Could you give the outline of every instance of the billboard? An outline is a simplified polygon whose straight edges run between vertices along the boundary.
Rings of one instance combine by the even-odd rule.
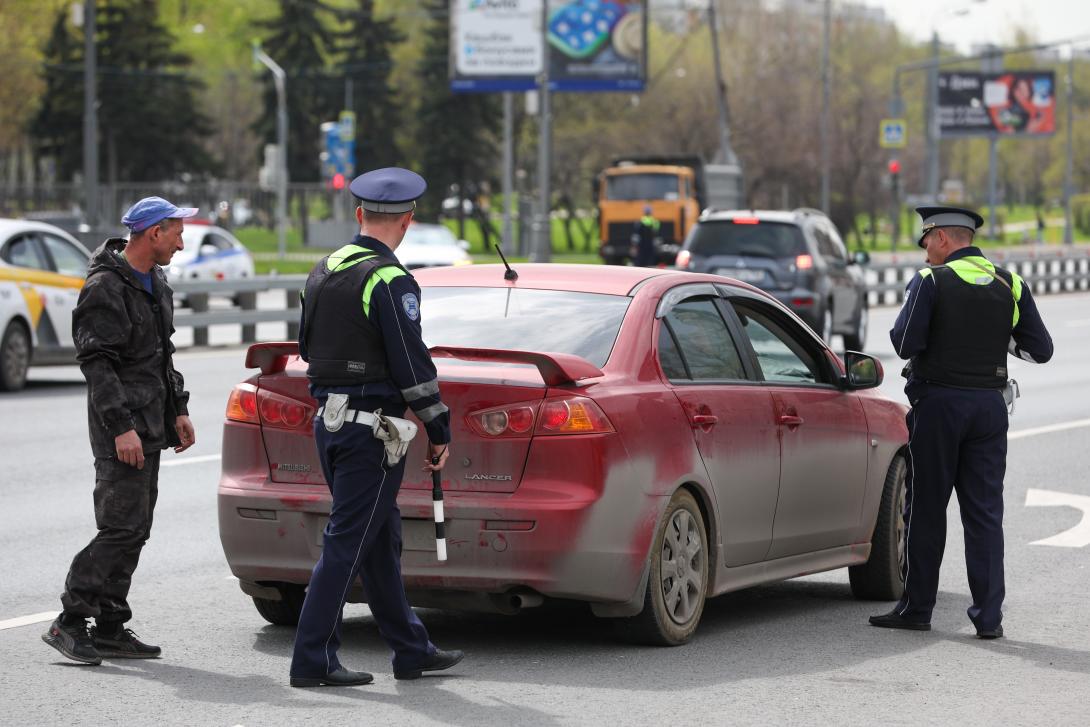
[[[1055,80],[1053,71],[1030,71],[1020,70],[994,73],[968,72],[940,72],[938,80],[938,114],[940,134],[944,136],[969,135],[1047,135],[1055,132]]]
[[[451,0],[451,88],[455,91],[517,91],[535,89],[544,63],[548,63],[550,86],[552,91],[641,91],[646,80],[647,0],[624,2],[620,0]]]

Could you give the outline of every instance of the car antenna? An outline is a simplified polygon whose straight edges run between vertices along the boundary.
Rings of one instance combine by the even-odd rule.
[[[510,281],[516,281],[518,278],[518,273],[510,266],[498,244],[492,243],[495,249],[501,258],[502,261],[506,268],[504,275],[504,279]]]

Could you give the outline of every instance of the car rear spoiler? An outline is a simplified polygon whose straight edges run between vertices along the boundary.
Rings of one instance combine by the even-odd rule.
[[[288,356],[299,355],[298,342],[270,342],[253,344],[248,348],[244,365],[248,368],[259,368],[263,375],[278,373],[286,368]]]
[[[475,348],[441,347],[430,348],[431,356],[439,358],[452,358],[470,361],[477,361],[530,364],[537,367],[546,385],[551,386],[559,386],[573,383],[579,380],[604,376],[600,369],[581,357],[570,354]]]

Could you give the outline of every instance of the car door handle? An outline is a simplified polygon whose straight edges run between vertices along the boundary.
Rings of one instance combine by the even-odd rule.
[[[707,414],[695,414],[691,416],[691,423],[694,428],[697,427],[713,426],[718,423],[718,416]]]
[[[781,425],[785,425],[789,427],[796,427],[804,423],[804,421],[802,417],[796,415],[786,414],[778,416],[778,423]]]

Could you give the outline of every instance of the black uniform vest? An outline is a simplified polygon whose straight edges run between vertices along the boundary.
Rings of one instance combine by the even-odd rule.
[[[1011,334],[1015,302],[1011,288],[1012,276],[1008,271],[996,267],[995,273],[1007,286],[995,279],[985,285],[968,284],[946,265],[931,268],[937,291],[925,350],[914,358],[912,376],[931,382],[959,387],[1000,389],[1005,386],[1008,378],[1006,362]],[[979,276],[987,276],[982,269]]]
[[[303,338],[307,351],[308,364],[307,376],[313,384],[328,386],[349,386],[384,380],[389,377],[386,353],[381,333],[364,314],[362,296],[367,279],[379,268],[397,264],[389,260],[376,257],[358,263],[338,272],[330,271],[324,258],[311,272],[306,283],[304,298],[304,325]],[[342,264],[366,255],[373,255],[373,251],[361,251],[345,258]]]

